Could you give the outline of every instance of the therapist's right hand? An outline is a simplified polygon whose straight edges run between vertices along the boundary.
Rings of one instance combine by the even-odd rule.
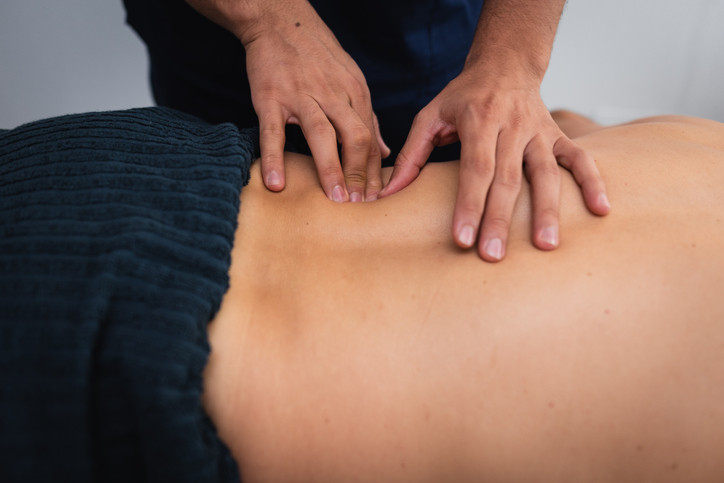
[[[334,35],[306,0],[187,0],[192,7],[213,21],[235,34],[246,48],[247,63],[246,68],[251,90],[252,101],[260,123],[261,170],[266,187],[276,192],[285,187],[284,160],[285,128],[286,124],[298,124],[301,128],[314,159],[322,188],[329,199],[340,202],[374,200],[381,189],[381,158],[389,155],[389,150],[382,140],[365,78],[356,63],[343,49]]]

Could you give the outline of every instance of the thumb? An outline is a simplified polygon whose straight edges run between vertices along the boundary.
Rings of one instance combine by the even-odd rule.
[[[406,141],[399,153],[395,161],[392,174],[388,182],[379,194],[379,198],[391,195],[398,192],[406,187],[415,180],[423,166],[425,165],[431,153],[435,146],[424,130],[420,127],[419,123],[414,122]]]

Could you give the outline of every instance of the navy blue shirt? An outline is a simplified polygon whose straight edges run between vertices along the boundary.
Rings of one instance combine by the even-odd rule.
[[[366,0],[362,1],[312,0],[311,4],[362,70],[369,86],[374,110],[378,117],[383,137],[392,150],[391,163],[405,140],[415,115],[460,72],[470,46],[484,0]],[[181,0],[124,0],[128,22],[146,43],[150,57],[151,81],[155,100],[158,104],[188,112],[212,122],[231,121],[241,127],[250,127],[258,123],[252,104],[245,68],[245,53],[242,45],[232,34],[203,17]],[[459,147],[451,150],[435,150],[439,159],[457,158]],[[300,133],[293,128],[287,131],[290,138],[301,138]]]

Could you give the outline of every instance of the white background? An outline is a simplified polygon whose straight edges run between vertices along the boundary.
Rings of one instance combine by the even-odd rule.
[[[570,0],[561,21],[550,67],[542,88],[543,98],[549,108],[573,109],[605,123],[623,121],[652,114],[671,113],[700,116],[724,122],[724,0]],[[10,128],[35,119],[76,112],[146,106],[153,105],[147,79],[147,58],[144,46],[126,23],[122,0],[2,0],[0,4],[0,128]]]

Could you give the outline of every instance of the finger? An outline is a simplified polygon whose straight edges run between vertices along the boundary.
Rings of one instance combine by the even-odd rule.
[[[356,84],[357,89],[354,89],[350,98],[350,104],[354,110],[365,123],[370,131],[373,135],[373,142],[375,143],[379,158],[375,161],[381,161],[381,159],[389,156],[391,152],[390,148],[386,144],[381,134],[378,119],[373,110],[369,91],[365,81]],[[363,77],[360,70],[359,76]]]
[[[381,171],[382,164],[381,159],[390,155],[390,151],[382,139],[379,131],[379,127],[376,115],[373,114],[373,124],[376,134],[377,150],[371,150],[367,165],[367,183],[365,193],[365,201],[374,201],[378,199],[381,190],[383,186]],[[380,153],[383,148],[387,151]]]
[[[370,136],[368,142],[367,157],[365,161],[366,177],[363,194],[365,200],[371,201],[376,200],[382,187],[381,168],[381,161],[383,157],[387,157],[391,152],[382,138],[377,117],[372,108],[370,93],[361,70],[358,75],[359,82],[352,84],[352,89],[350,97],[350,104],[353,110],[364,123]],[[345,159],[345,152],[343,152],[343,163],[345,171],[345,178],[348,182],[348,188],[351,198],[356,191],[356,187],[350,188],[349,183],[349,178],[354,172],[349,173],[347,168],[353,168],[355,164],[348,165],[347,159]],[[352,143],[362,142],[353,138]]]
[[[370,159],[367,165],[367,183],[365,193],[365,201],[374,201],[378,199],[382,187],[381,166],[381,162]]]
[[[338,154],[336,133],[333,126],[317,102],[309,98],[302,106],[297,117],[305,138],[308,144],[316,166],[320,182],[325,193],[330,200],[337,202],[343,202],[349,199],[348,193],[345,187],[344,177]]]
[[[529,144],[525,154],[526,166],[526,173],[531,185],[533,216],[533,244],[541,250],[554,250],[559,244],[560,175],[560,171],[550,146],[539,137],[535,137]]]
[[[285,185],[284,156],[285,132],[285,119],[282,110],[277,104],[269,105],[259,110],[260,132],[261,169],[263,181],[266,187],[272,191],[281,191]]]
[[[489,128],[482,130],[477,134],[467,129],[460,132],[461,148],[461,156],[458,189],[453,218],[453,237],[457,244],[464,248],[472,247],[475,243],[480,226],[482,215],[485,209],[488,191],[494,176],[495,168],[495,153],[498,133],[497,128],[493,129]]]
[[[553,151],[559,164],[571,172],[582,191],[586,205],[592,213],[599,215],[605,215],[609,213],[611,207],[606,192],[605,184],[600,174],[594,158],[567,137],[563,136],[555,143]]]
[[[373,124],[376,138],[379,150],[381,154],[381,158],[384,159],[388,157],[391,153],[391,149],[387,145],[382,137],[377,116],[373,112]]]
[[[391,151],[384,142],[380,133],[378,120],[375,114],[372,112],[376,140],[378,147],[378,154],[370,153],[370,158],[367,165],[367,184],[365,194],[365,201],[373,201],[378,199],[380,191],[383,187],[381,172],[381,159],[389,156]]]
[[[350,202],[364,201],[367,182],[368,162],[380,164],[381,160],[374,135],[371,114],[368,125],[364,123],[353,107],[348,102],[338,102],[328,105],[325,112],[336,130],[338,138],[341,144],[342,163],[345,185],[349,194]]]
[[[500,261],[505,256],[508,237],[514,208],[520,191],[522,179],[523,143],[517,133],[511,130],[501,132],[498,137],[496,150],[495,171],[485,208],[477,251],[484,260],[492,262]]]
[[[380,193],[380,197],[388,196],[400,191],[414,181],[425,164],[434,148],[433,139],[434,135],[430,131],[429,123],[421,112],[414,120],[409,134],[395,161],[392,174],[387,184]]]

